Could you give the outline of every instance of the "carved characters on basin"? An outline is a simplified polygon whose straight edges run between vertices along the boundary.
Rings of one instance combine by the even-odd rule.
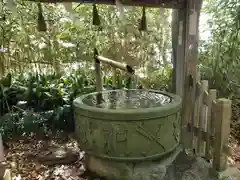
[[[127,149],[129,140],[128,141],[128,136],[132,136],[131,135],[128,130],[127,125],[122,123],[118,123],[120,124],[115,124],[113,127],[114,131],[113,142],[113,149],[116,151],[114,152],[119,151],[119,156],[123,157],[126,156],[130,156],[131,154],[131,152],[129,151],[124,151],[124,149]]]
[[[94,119],[76,114],[75,120],[76,122],[76,133],[78,137],[81,148],[87,152],[97,156],[103,156],[116,159],[119,158],[121,159],[126,158],[137,158],[139,159],[166,153],[176,146],[179,140],[178,137],[180,126],[179,119],[180,117],[177,112],[169,116],[153,119],[142,121],[121,121]]]
[[[103,143],[104,147],[103,148],[103,152],[108,155],[112,149],[112,142],[111,140],[112,136],[112,132],[110,128],[109,129],[107,125],[106,127],[102,127],[103,139]]]
[[[163,152],[167,151],[166,150],[166,149],[159,139],[158,137],[160,136],[155,136],[152,132],[144,128],[144,125],[143,127],[141,123],[140,125],[137,125],[136,130],[137,134],[138,133],[145,138],[152,142],[152,141],[156,141],[154,142],[156,143],[161,147]],[[162,125],[163,124],[158,124],[157,127],[158,128],[157,131],[159,131],[159,129]]]

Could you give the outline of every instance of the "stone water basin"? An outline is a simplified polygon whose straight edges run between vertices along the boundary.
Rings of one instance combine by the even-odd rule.
[[[91,156],[102,159],[107,159],[112,161],[135,162],[160,159],[173,151],[179,145],[180,118],[181,98],[178,96],[170,93],[151,90],[142,90],[136,89],[126,90],[120,89],[122,90],[115,90],[103,91],[99,93],[96,92],[81,96],[74,100],[75,128],[75,132],[79,142],[81,149]]]
[[[125,90],[120,90],[114,90],[91,93],[80,97],[74,100],[75,126],[76,135],[81,149],[86,152],[85,161],[86,168],[98,176],[108,180],[214,180],[217,179],[210,174],[211,164],[197,156],[189,156],[179,142],[181,99],[179,96],[170,93],[151,90],[135,90],[137,89]]]

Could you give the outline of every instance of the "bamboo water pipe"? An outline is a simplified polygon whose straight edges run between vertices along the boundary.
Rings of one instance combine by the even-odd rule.
[[[124,63],[121,63],[110,59],[102,56],[98,56],[97,54],[96,59],[101,62],[102,62],[111,66],[115,68],[118,68],[127,72],[131,74],[134,74],[135,73],[134,69],[130,66]]]
[[[95,47],[94,52],[95,67],[96,73],[96,91],[99,92],[99,97],[98,95],[99,102],[101,99],[101,93],[100,93],[103,89],[103,84],[102,80],[101,69],[100,64],[101,62],[109,65],[115,68],[117,68],[124,71],[128,73],[131,78],[133,75],[137,77],[139,81],[145,89],[149,89],[149,85],[143,80],[145,79],[140,78],[139,76],[135,74],[135,70],[129,65],[124,63],[121,63],[105,57],[98,55],[98,52],[96,48]]]

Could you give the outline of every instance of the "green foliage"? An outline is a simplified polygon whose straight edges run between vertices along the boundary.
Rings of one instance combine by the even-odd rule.
[[[68,131],[73,131],[74,125],[72,111],[72,101],[78,95],[95,91],[95,87],[93,85],[93,79],[87,78],[85,76],[84,71],[79,70],[71,73],[69,76],[50,75],[38,74],[39,73],[24,74],[14,77],[12,83],[10,74],[5,78],[0,81],[1,89],[0,103],[1,107],[0,115],[4,117],[0,119],[3,136],[12,137],[14,135],[33,132],[42,131],[47,128],[40,126],[44,123],[53,128]],[[48,117],[44,116],[48,113]]]
[[[42,4],[43,15],[47,24],[47,32],[37,32],[37,25],[38,8],[37,3],[19,0],[17,6],[17,13],[11,13],[7,7],[3,5],[3,11],[0,12],[0,17],[5,16],[5,20],[0,22],[0,42],[8,51],[0,54],[2,56],[4,71],[8,70],[24,72],[29,71],[53,71],[58,74],[62,72],[66,67],[66,63],[78,63],[86,69],[90,69],[92,65],[92,52],[94,47],[97,47],[101,55],[114,59],[118,61],[125,62],[138,68],[146,65],[150,68],[154,68],[156,64],[167,68],[170,62],[166,55],[171,47],[170,35],[168,18],[170,14],[170,10],[161,10],[159,14],[159,9],[146,9],[146,21],[148,28],[148,32],[140,32],[138,28],[140,20],[142,15],[142,11],[140,7],[127,8],[123,19],[117,14],[114,6],[99,5],[97,8],[101,23],[102,31],[100,31],[92,25],[92,6],[74,4],[74,19],[64,9],[61,5],[56,6],[49,4]],[[112,71],[108,66],[102,66],[106,73]]]
[[[211,17],[208,23],[211,30],[212,38],[208,41],[202,43],[202,50],[200,54],[200,71],[202,72],[203,78],[210,80],[210,86],[219,90],[222,96],[228,96],[233,95],[236,97],[240,97],[239,91],[235,85],[240,85],[240,75],[239,70],[240,58],[240,34],[239,36],[240,28],[240,4],[238,0],[224,1],[226,0],[218,0],[217,2],[213,0],[208,0],[203,11]]]
[[[97,6],[99,16],[96,24],[101,24],[101,28],[92,26],[92,6],[74,4],[73,15],[67,13],[61,5],[44,4],[40,7],[37,3],[21,0],[17,0],[17,12],[11,12],[4,2],[0,2],[0,71],[0,78],[8,72],[12,73],[11,83],[6,84],[1,81],[0,102],[0,116],[2,116],[0,126],[4,134],[4,138],[9,138],[15,135],[33,132],[38,129],[46,134],[48,130],[60,129],[72,132],[74,125],[73,121],[72,104],[73,99],[82,94],[95,91],[95,76],[92,68],[93,64],[93,49],[96,47],[102,55],[120,62],[124,62],[132,66],[140,72],[139,74],[145,76],[154,89],[169,89],[170,76],[171,72],[170,60],[167,55],[171,48],[170,22],[168,20],[170,14],[170,10],[156,9],[146,9],[146,22],[144,16],[144,23],[147,27],[147,32],[138,31],[142,15],[142,9],[138,7],[127,8],[123,19],[116,11],[115,7],[102,5]],[[111,89],[113,84],[112,81],[113,70],[107,66],[103,65],[102,69],[104,73],[104,89]],[[129,87],[129,82],[125,78],[121,80],[117,75],[117,83],[123,87]],[[51,114],[45,118],[45,113]],[[42,13],[40,15],[38,9],[41,9]],[[141,87],[138,82],[136,87]]]

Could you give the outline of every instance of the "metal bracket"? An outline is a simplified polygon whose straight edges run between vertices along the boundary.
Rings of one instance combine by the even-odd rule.
[[[189,87],[191,87],[192,89],[193,85],[193,75],[190,74],[188,77],[188,83]]]
[[[97,59],[98,53],[98,52],[97,48],[94,48],[94,59],[96,63],[100,63],[101,62]]]

